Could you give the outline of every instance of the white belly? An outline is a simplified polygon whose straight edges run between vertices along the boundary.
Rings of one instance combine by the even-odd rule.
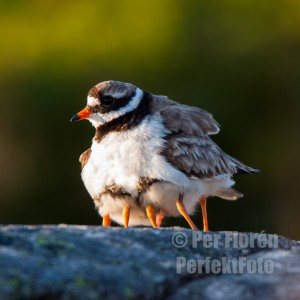
[[[93,142],[91,155],[89,160],[82,172],[82,178],[87,189],[94,200],[104,191],[106,187],[114,184],[121,187],[127,192],[131,194],[132,199],[128,199],[118,200],[108,195],[101,198],[101,206],[98,207],[100,215],[109,213],[112,219],[121,224],[123,223],[122,216],[122,210],[127,201],[132,206],[129,225],[150,225],[144,210],[147,204],[152,204],[157,208],[172,216],[179,215],[176,206],[176,201],[180,193],[184,193],[184,203],[189,213],[193,212],[195,205],[198,201],[201,195],[213,195],[213,192],[221,187],[232,185],[229,176],[214,180],[205,180],[191,179],[168,163],[163,156],[159,154],[164,145],[163,137],[168,133],[161,121],[158,117],[147,116],[140,125],[130,130],[121,132],[111,132],[102,139],[100,143]],[[147,192],[139,196],[139,206],[134,199],[138,196],[137,186],[141,177],[154,179],[162,182],[154,183]]]
[[[121,132],[111,132],[99,143],[93,142],[91,156],[82,173],[82,177],[87,189],[93,198],[98,194],[102,192],[106,185],[115,184],[122,187],[128,192],[135,196],[137,195],[137,187],[140,177],[149,178],[171,182],[175,184],[179,182],[183,184],[187,184],[187,177],[181,172],[175,169],[165,160],[163,156],[158,155],[164,144],[163,137],[168,133],[158,118],[147,116],[140,125],[130,130]]]

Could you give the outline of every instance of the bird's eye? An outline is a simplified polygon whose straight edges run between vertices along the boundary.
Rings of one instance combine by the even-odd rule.
[[[105,96],[101,98],[101,105],[105,107],[110,106],[113,102],[114,101],[113,97],[109,96]]]

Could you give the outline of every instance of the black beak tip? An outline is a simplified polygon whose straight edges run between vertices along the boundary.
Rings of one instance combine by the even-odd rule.
[[[72,122],[80,120],[80,118],[77,114],[75,115],[71,118],[70,122]]]

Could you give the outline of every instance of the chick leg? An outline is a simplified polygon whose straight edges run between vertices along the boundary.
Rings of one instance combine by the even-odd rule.
[[[127,228],[128,228],[130,213],[130,209],[129,205],[126,205],[123,209],[123,217],[124,227]]]
[[[180,194],[178,200],[177,199],[176,204],[177,208],[181,214],[186,220],[190,226],[193,230],[197,230],[199,228],[197,228],[188,214],[185,207],[183,203],[183,194]]]
[[[160,212],[156,217],[156,223],[158,228],[162,227],[161,226],[162,221],[164,217],[164,213]]]
[[[203,231],[207,232],[208,230],[209,232],[208,224],[208,220],[206,206],[207,202],[205,197],[202,196],[200,199],[201,208],[202,212],[203,220]]]
[[[111,222],[109,214],[105,214],[103,218],[102,226],[110,226]]]
[[[157,227],[156,222],[156,215],[154,209],[152,205],[148,205],[146,208],[146,212],[149,219],[151,223],[153,228],[156,228]]]

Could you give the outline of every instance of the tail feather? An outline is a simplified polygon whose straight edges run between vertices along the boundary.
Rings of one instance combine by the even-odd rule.
[[[229,155],[230,160],[234,163],[236,167],[236,171],[235,174],[237,175],[248,174],[255,173],[259,173],[260,171],[260,170],[252,168],[243,164],[243,163],[236,159],[230,156]]]
[[[237,200],[239,198],[243,197],[243,194],[233,188],[220,188],[215,194],[215,196],[219,197],[226,200]]]

